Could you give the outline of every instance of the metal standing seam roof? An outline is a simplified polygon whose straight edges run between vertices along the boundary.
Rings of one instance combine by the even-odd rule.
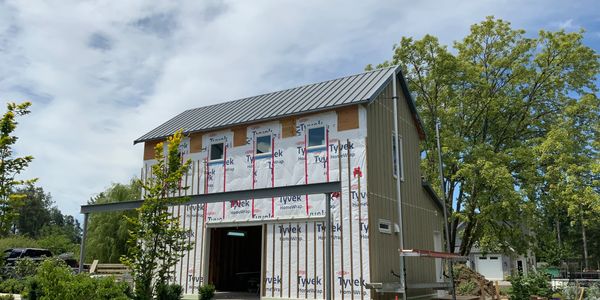
[[[368,102],[375,98],[390,79],[394,72],[399,73],[398,66],[393,66],[326,81],[232,101],[187,110],[183,112],[135,140],[134,144],[147,141],[166,138],[181,128],[185,134],[221,129],[237,125],[255,123],[295,115],[326,110],[334,108]]]

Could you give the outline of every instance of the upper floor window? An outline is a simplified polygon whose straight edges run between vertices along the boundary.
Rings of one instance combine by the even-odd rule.
[[[219,160],[223,159],[224,151],[224,143],[214,143],[216,144],[211,144],[210,151],[210,160]]]
[[[264,136],[260,136],[256,138],[256,155],[260,154],[271,153],[271,146],[272,140],[270,135],[266,135]]]
[[[322,146],[325,145],[325,128],[323,127],[318,127],[316,128],[310,128],[308,131],[308,147],[318,146]]]

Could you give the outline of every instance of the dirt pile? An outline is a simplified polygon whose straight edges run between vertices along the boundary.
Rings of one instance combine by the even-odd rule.
[[[484,296],[489,297],[494,297],[496,294],[494,283],[492,281],[486,280],[484,276],[478,273],[464,265],[460,264],[454,266],[454,271],[455,283],[457,294],[468,295],[475,295],[480,296],[482,291]]]

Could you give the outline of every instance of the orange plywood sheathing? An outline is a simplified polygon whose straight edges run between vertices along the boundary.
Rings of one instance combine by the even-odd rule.
[[[150,160],[155,158],[155,148],[158,143],[162,141],[155,140],[157,141],[148,141],[144,143],[144,160]]]
[[[232,130],[234,134],[234,147],[246,145],[247,141],[247,128],[248,127],[245,126],[241,127],[236,127],[232,129]]]
[[[358,105],[352,105],[354,106],[345,107],[337,110],[337,121],[338,131],[342,131],[347,130],[359,128]]]
[[[198,133],[194,133],[196,134],[190,134],[190,153],[194,153],[201,152],[202,150],[202,134]]]
[[[296,118],[292,117],[291,117],[280,120],[282,127],[282,137],[284,138],[296,136],[297,132],[296,131]]]

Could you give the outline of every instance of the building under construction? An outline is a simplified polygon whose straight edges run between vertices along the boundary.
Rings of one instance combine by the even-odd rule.
[[[339,181],[342,189],[333,194],[329,202],[324,195],[303,195],[255,199],[231,199],[218,203],[184,205],[172,207],[173,214],[179,216],[181,225],[189,232],[189,240],[194,243],[193,249],[185,253],[173,271],[173,281],[182,285],[186,294],[196,294],[200,284],[213,283],[219,291],[254,291],[264,299],[325,299],[328,292],[325,279],[331,269],[331,298],[336,299],[391,299],[402,294],[404,279],[407,298],[423,298],[435,295],[434,285],[443,281],[441,258],[401,257],[401,249],[419,249],[442,252],[443,216],[442,205],[428,185],[421,180],[419,142],[426,138],[423,127],[399,67],[390,67],[280,91],[185,111],[134,141],[145,145],[142,179],[151,177],[155,145],[182,128],[186,137],[180,146],[185,158],[192,160],[192,167],[182,181],[182,196],[241,191]],[[325,218],[327,210],[331,212],[331,262],[328,267]]]

